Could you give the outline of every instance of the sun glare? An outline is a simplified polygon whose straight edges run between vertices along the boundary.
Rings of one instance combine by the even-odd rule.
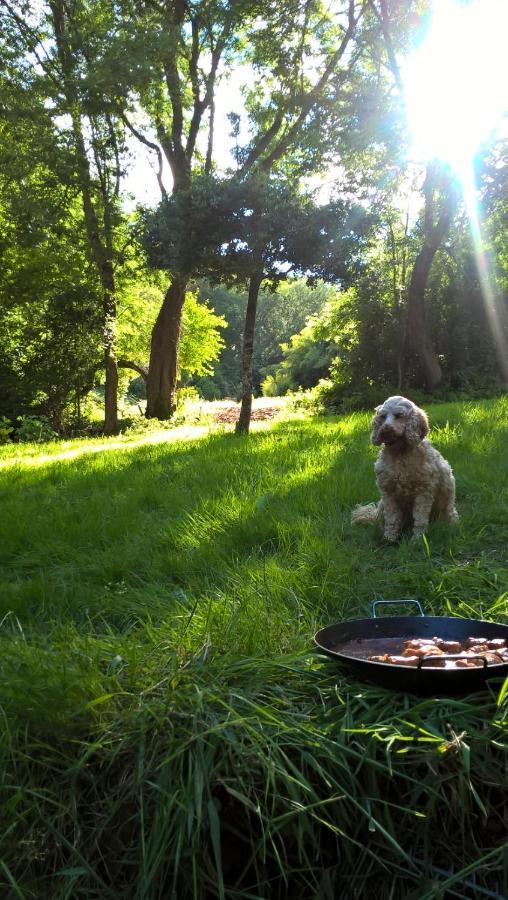
[[[508,0],[477,0],[469,5],[459,4],[450,0],[434,0],[434,13],[428,33],[422,45],[407,58],[402,70],[408,123],[412,134],[413,150],[417,157],[427,159],[437,157],[447,162],[458,172],[468,166],[479,147],[495,130],[508,110],[508,94],[506,86],[506,36],[508,32]]]

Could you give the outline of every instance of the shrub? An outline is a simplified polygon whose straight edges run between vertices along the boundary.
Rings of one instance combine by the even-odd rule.
[[[12,424],[10,420],[5,416],[0,416],[0,444],[5,444],[10,442],[12,433],[14,429]]]
[[[153,418],[147,419],[143,414],[123,418],[122,424],[121,433],[130,436],[141,436],[150,434],[165,428],[169,427],[169,423]]]
[[[20,443],[41,443],[52,440],[57,437],[57,433],[53,429],[48,417],[42,416],[38,417],[30,415],[20,416],[18,420],[21,424],[16,428],[15,437]]]
[[[178,410],[185,406],[189,402],[195,402],[200,400],[200,395],[198,389],[194,386],[185,386],[177,389],[176,394],[176,406]]]

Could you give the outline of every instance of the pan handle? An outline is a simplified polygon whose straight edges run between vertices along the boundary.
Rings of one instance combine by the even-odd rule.
[[[436,660],[445,660],[449,659],[454,660],[466,658],[472,660],[482,660],[484,669],[488,667],[488,659],[484,656],[478,655],[467,657],[465,657],[460,654],[443,654],[441,655],[430,655],[426,657],[421,657],[417,665],[417,669],[423,669],[425,661]]]
[[[403,598],[399,599],[387,600],[382,599],[374,600],[372,603],[372,617],[377,618],[376,610],[377,606],[382,605],[390,605],[395,604],[399,605],[404,604],[415,604],[418,608],[420,617],[424,617],[425,613],[419,600],[407,598]]]

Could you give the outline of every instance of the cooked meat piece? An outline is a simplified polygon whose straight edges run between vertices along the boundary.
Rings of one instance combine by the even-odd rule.
[[[426,639],[422,638],[417,638],[413,639],[407,640],[404,643],[404,649],[409,649],[416,650],[420,649],[425,646],[432,645],[434,644],[434,640],[429,638]]]
[[[404,650],[404,656],[415,655],[419,657],[425,657],[429,655],[442,655],[443,651],[438,647],[434,644],[426,643],[415,649],[408,648]]]
[[[479,665],[483,665],[483,661],[477,659],[464,657],[464,658],[455,660],[455,666],[462,668],[471,668],[476,667]]]
[[[503,658],[501,654],[493,651],[487,651],[484,655],[488,662],[492,664],[499,664],[503,662]]]
[[[434,654],[430,657],[425,657],[421,665],[426,667],[425,668],[435,667],[439,667],[441,668],[446,667],[446,659],[434,658]],[[438,651],[442,654],[443,656],[442,651]]]
[[[505,639],[488,639],[487,644],[489,650],[508,650],[507,643]]]
[[[464,643],[466,647],[476,647],[477,645],[481,645],[486,644],[488,638],[468,637]]]
[[[389,657],[389,661],[393,664],[407,666],[417,666],[419,661],[419,657],[417,655],[409,656],[404,655],[402,656],[397,655],[393,655]]]
[[[485,659],[489,665],[498,664],[504,662],[502,655],[498,652],[486,650],[478,650],[475,648],[473,653],[469,653],[464,657],[470,661],[475,661],[482,666]]]
[[[415,666],[418,664],[419,658],[416,656],[400,656],[385,654],[382,656],[369,656],[367,660],[376,662],[389,663],[394,665]]]
[[[462,646],[460,642],[456,641],[443,639],[444,638],[434,637],[432,642],[440,649],[446,653],[458,653],[462,651]]]

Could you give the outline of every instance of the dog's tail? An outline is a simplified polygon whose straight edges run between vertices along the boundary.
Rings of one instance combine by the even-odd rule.
[[[374,524],[379,520],[381,513],[381,501],[377,503],[372,502],[366,505],[358,505],[352,510],[351,521],[354,524],[365,524],[369,525]]]

